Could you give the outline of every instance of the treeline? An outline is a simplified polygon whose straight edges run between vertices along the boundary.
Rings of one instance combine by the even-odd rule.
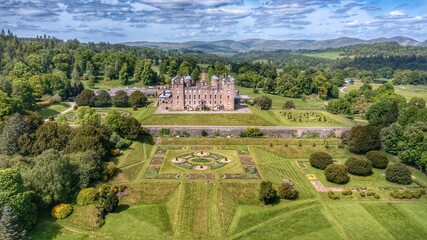
[[[64,41],[46,35],[32,39],[20,39],[8,30],[7,34],[3,29],[0,34],[0,123],[5,116],[28,109],[32,110],[38,106],[43,106],[77,96],[84,88],[82,82],[87,80],[87,85],[93,87],[97,81],[120,81],[122,85],[126,85],[137,82],[141,82],[145,85],[153,85],[167,83],[167,79],[163,73],[173,76],[178,73],[187,75],[192,74],[197,81],[201,69],[196,64],[201,63],[211,64],[220,63],[224,64],[228,62],[224,58],[214,55],[189,52],[167,51],[126,46],[121,44],[97,43],[82,44],[77,39]],[[153,72],[152,65],[160,65],[160,74]]]
[[[110,111],[102,122],[98,113],[94,109],[87,107],[79,107],[76,112],[76,121],[77,127],[71,127],[65,122],[44,122],[40,115],[33,112],[16,113],[8,117],[0,127],[0,205],[4,214],[10,215],[11,219],[6,220],[1,224],[14,224],[8,227],[8,231],[17,231],[13,233],[21,236],[17,239],[26,239],[25,234],[37,221],[37,212],[49,211],[52,206],[59,211],[64,206],[70,207],[67,203],[74,203],[81,190],[87,193],[87,188],[103,181],[110,179],[115,173],[115,163],[108,160],[113,156],[120,155],[120,149],[129,147],[133,140],[141,140],[146,133],[139,122],[134,117],[123,116],[115,111]],[[98,192],[93,188],[94,192],[90,198],[99,211],[97,223],[98,227],[102,226],[104,214],[111,211],[118,205],[117,189],[109,186],[101,186]],[[60,218],[67,217],[60,212],[53,216]],[[145,139],[152,139],[148,135]]]
[[[404,164],[415,165],[422,170],[427,169],[427,109],[424,99],[414,97],[409,102],[402,96],[395,93],[392,83],[385,83],[375,90],[368,84],[364,84],[359,90],[353,90],[343,98],[333,100],[328,103],[327,110],[333,113],[348,114],[359,114],[367,120],[371,126],[377,129],[381,129],[381,134],[384,140],[384,150],[399,157]]]

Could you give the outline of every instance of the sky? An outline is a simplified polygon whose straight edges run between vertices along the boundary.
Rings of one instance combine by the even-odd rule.
[[[9,29],[15,34],[21,37],[35,37],[45,34],[66,40],[76,38],[82,42],[108,42],[115,43],[137,41],[155,41],[180,42],[197,40],[210,41],[227,39],[238,40],[255,38],[285,40],[292,39],[300,39],[321,40],[342,37],[352,37],[366,39],[382,37],[405,36],[421,41],[427,40],[427,0],[320,0],[153,0],[0,0],[0,29]]]

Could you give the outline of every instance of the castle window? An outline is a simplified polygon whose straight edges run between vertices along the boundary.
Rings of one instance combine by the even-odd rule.
[[[214,95],[215,100],[216,99],[216,95]]]
[[[221,100],[222,96],[222,95],[220,95],[219,97]]]
[[[196,101],[194,101],[194,106],[196,103]]]
[[[202,96],[198,95],[198,99],[202,98],[200,97]]]
[[[179,99],[179,95],[177,95],[177,99]]]

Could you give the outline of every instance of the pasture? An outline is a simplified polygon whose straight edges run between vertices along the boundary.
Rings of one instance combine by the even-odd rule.
[[[427,196],[414,200],[404,200],[394,199],[389,196],[390,189],[421,189],[416,183],[406,186],[392,184],[383,179],[383,170],[375,170],[374,174],[363,179],[352,178],[348,184],[339,186],[345,188],[365,187],[380,194],[380,199],[359,197],[358,190],[354,190],[353,196],[344,196],[338,192],[339,200],[329,199],[326,193],[318,192],[311,183],[307,175],[312,174],[326,186],[336,187],[324,179],[322,171],[307,165],[310,154],[316,151],[326,151],[339,161],[343,161],[353,155],[345,148],[338,148],[339,139],[298,139],[188,138],[162,138],[162,145],[153,145],[153,138],[135,142],[120,156],[115,159],[118,169],[116,177],[109,183],[125,185],[128,193],[121,197],[118,209],[107,216],[105,225],[99,229],[92,228],[95,205],[83,206],[75,206],[75,212],[69,217],[62,220],[54,220],[46,214],[31,234],[31,239],[88,239],[95,238],[118,239],[313,239],[423,239],[427,232],[427,225],[424,220],[427,216]],[[300,197],[295,201],[281,200],[272,205],[264,206],[258,202],[258,185],[263,180],[271,181],[276,189],[284,178],[293,180]],[[197,170],[178,167],[171,160],[187,156],[199,152],[214,154],[231,159],[229,165],[216,169]],[[414,176],[422,183],[427,183],[427,176],[416,169],[412,169]],[[256,173],[246,171],[256,168]],[[328,148],[323,144],[328,141]],[[154,175],[152,169],[157,169]]]

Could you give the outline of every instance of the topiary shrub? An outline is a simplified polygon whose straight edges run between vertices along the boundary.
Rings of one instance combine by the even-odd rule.
[[[399,199],[410,199],[414,198],[418,199],[423,195],[425,195],[425,190],[418,190],[412,191],[406,190],[401,192],[401,191],[396,190],[390,193],[390,195],[391,197]]]
[[[367,125],[369,126],[358,126],[352,127],[348,141],[350,151],[355,153],[362,154],[374,150],[380,149],[381,145],[380,138],[380,132],[379,128],[373,126]]]
[[[411,171],[410,171],[408,167],[400,163],[396,164],[389,164],[386,169],[385,174],[388,181],[400,184],[404,184],[407,185],[412,183]]]
[[[366,158],[371,162],[373,167],[376,168],[381,169],[385,169],[387,166],[389,162],[384,152],[374,150],[372,151],[371,151],[366,154]]]
[[[78,205],[84,206],[95,203],[97,199],[97,190],[94,188],[85,188],[79,191],[81,192],[78,193],[76,201]]]
[[[63,219],[67,217],[72,214],[73,210],[73,207],[69,204],[60,204],[53,207],[53,208],[51,212],[51,216],[57,219]]]
[[[329,165],[333,163],[333,159],[332,158],[328,153],[322,152],[316,152],[312,154],[311,155],[309,159],[311,166],[323,170]]]
[[[364,192],[360,192],[360,196],[362,197],[366,197],[366,193]]]
[[[353,195],[351,194],[354,193],[350,190],[344,190],[343,192],[342,190],[342,195],[347,196]]]
[[[345,163],[345,164],[347,167],[347,171],[352,174],[362,176],[367,176],[372,174],[372,164],[370,161],[363,159],[350,157]]]
[[[380,195],[376,194],[374,196],[375,199],[380,199]]]
[[[331,182],[339,184],[344,184],[348,182],[350,178],[348,175],[346,166],[342,164],[331,164],[327,166],[324,173],[325,173],[325,176],[328,181]]]
[[[329,191],[328,193],[328,197],[331,199],[336,200],[340,199],[340,197],[336,195],[335,194],[333,191]]]

